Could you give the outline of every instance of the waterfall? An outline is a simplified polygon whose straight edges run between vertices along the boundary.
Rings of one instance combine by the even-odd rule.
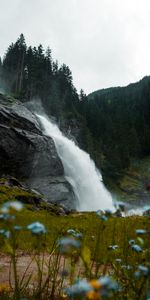
[[[99,209],[107,209],[114,210],[111,196],[104,186],[102,182],[102,177],[100,173],[96,168],[95,164],[90,158],[89,154],[80,149],[74,142],[63,135],[59,128],[46,117],[38,114],[37,116],[41,123],[45,134],[53,139],[59,156],[62,162],[64,169],[65,176],[67,180],[71,185],[73,189],[76,199],[76,209],[79,211],[95,211]]]

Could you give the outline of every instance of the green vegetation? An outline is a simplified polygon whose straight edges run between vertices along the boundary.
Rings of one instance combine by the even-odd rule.
[[[57,216],[57,207],[50,210],[45,203],[38,207],[36,202],[37,196],[33,193],[20,187],[11,187],[6,184],[6,178],[0,178],[0,202],[1,206],[0,219],[0,249],[3,254],[2,259],[6,256],[10,258],[11,266],[10,270],[15,280],[10,277],[9,287],[0,283],[0,299],[5,300],[11,299],[20,300],[24,298],[29,299],[82,299],[97,300],[109,298],[117,300],[128,299],[142,300],[149,299],[150,273],[150,246],[149,231],[150,221],[149,217],[135,217],[118,218],[108,213],[78,213],[62,216]],[[18,40],[10,45],[2,61],[0,59],[0,74],[1,84],[0,88],[4,88],[11,96],[10,101],[14,101],[13,96],[24,102],[34,99],[36,102],[40,98],[47,114],[55,116],[60,123],[67,118],[68,124],[73,117],[80,124],[81,144],[82,148],[89,152],[103,172],[104,180],[122,200],[136,201],[140,195],[143,202],[145,198],[149,199],[150,183],[149,167],[150,143],[150,120],[149,116],[150,106],[150,77],[146,77],[138,83],[122,88],[112,88],[95,92],[87,97],[82,90],[79,96],[73,84],[71,70],[65,65],[60,66],[52,60],[51,51],[48,47],[45,52],[41,44],[37,47],[27,47],[22,33]],[[24,275],[19,274],[18,260],[20,251],[29,254],[30,259],[29,264],[25,266]],[[28,270],[33,261],[36,266],[36,281],[32,273],[28,275]],[[24,209],[18,200],[24,203],[28,203]]]
[[[148,230],[150,224],[150,220],[147,218],[135,216],[136,217],[118,218],[111,218],[105,223],[98,218],[95,213],[88,213],[78,214],[66,216],[57,216],[46,211],[45,210],[35,211],[28,209],[24,209],[21,214],[17,215],[15,223],[25,228],[30,223],[37,221],[44,223],[48,231],[48,234],[46,240],[48,249],[52,249],[51,248],[56,238],[66,234],[67,230],[71,228],[83,233],[85,245],[90,248],[92,254],[94,251],[96,242],[96,238],[99,230],[101,231],[101,242],[99,245],[99,250],[96,259],[103,263],[105,258],[109,257],[109,251],[107,251],[108,246],[114,244],[119,244],[120,248],[114,256],[122,257],[124,252],[124,242],[136,237],[135,230],[139,228],[143,228]],[[20,239],[19,244],[21,249],[27,250],[32,249],[32,236],[25,230],[23,235],[20,235]],[[128,257],[128,264],[130,261],[130,257]],[[126,247],[130,248],[129,247],[127,242]],[[111,257],[112,260],[112,254]]]
[[[97,91],[89,95],[88,100],[85,104],[87,125],[93,135],[94,139],[96,139],[104,156],[103,168],[107,170],[107,176],[111,178],[112,172],[117,180],[120,176],[123,170],[129,167],[133,160],[138,160],[150,154],[149,135],[150,131],[149,112],[150,108],[149,103],[150,77],[146,77],[137,83],[122,88],[121,87]]]
[[[21,188],[17,187],[11,187],[3,185],[1,186],[0,184],[0,203],[2,203],[2,202],[7,200],[8,199],[12,200],[16,199],[17,200],[22,199],[23,202],[23,199],[25,203],[30,202],[30,198],[31,199],[35,198],[36,201],[37,196],[33,193]],[[0,181],[2,180],[1,178]]]
[[[146,217],[117,218],[113,216],[108,212],[86,213],[58,217],[46,211],[33,211],[28,208],[23,208],[21,203],[17,201],[5,202],[1,207],[0,224],[0,248],[3,253],[2,260],[7,254],[7,259],[11,260],[9,285],[0,283],[0,295],[1,299],[10,299],[21,300],[24,296],[28,299],[64,299],[86,299],[92,300],[108,299],[135,299],[144,300],[147,295],[150,277],[150,254],[149,233],[150,219]],[[24,254],[28,254],[28,259],[24,267],[23,275],[19,270],[18,262],[20,250],[24,250]],[[33,268],[34,272],[29,272],[29,268]],[[22,261],[25,256],[21,256]],[[3,273],[3,264],[1,271]]]
[[[129,165],[131,166],[127,168],[119,179],[117,183],[117,186],[116,184],[112,184],[111,186],[111,190],[112,192],[118,199],[126,202],[127,201],[133,204],[137,205],[141,205],[149,202],[150,192],[150,185],[149,187],[150,179],[149,167],[150,165],[150,157],[148,156],[143,159],[134,161]]]
[[[119,182],[126,169],[131,165],[133,160],[138,161],[150,154],[150,121],[149,117],[150,105],[150,77],[146,77],[137,83],[121,88],[121,87],[105,89],[94,92],[87,97],[82,89],[79,96],[74,86],[71,72],[68,66],[64,64],[60,67],[57,61],[53,61],[51,54],[51,49],[48,47],[45,52],[41,44],[37,47],[27,47],[23,34],[21,34],[17,41],[9,46],[3,58],[0,62],[0,90],[2,88],[12,95],[24,102],[34,99],[36,101],[40,98],[47,114],[56,117],[59,124],[63,124],[64,120],[68,120],[68,125],[71,119],[76,120],[80,130],[80,135],[78,139],[80,146],[90,154],[102,171],[105,184],[110,186]]]

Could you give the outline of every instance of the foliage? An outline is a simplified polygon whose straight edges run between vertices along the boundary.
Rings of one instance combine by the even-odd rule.
[[[149,261],[150,256],[149,245],[149,218],[145,217],[115,218],[109,211],[70,216],[60,217],[52,216],[48,212],[28,211],[19,201],[7,201],[1,206],[0,229],[0,247],[2,252],[9,257],[10,265],[9,284],[0,283],[0,295],[1,299],[14,299],[18,300],[25,299],[87,299],[138,299],[145,300],[149,292],[150,268]],[[19,266],[18,262],[20,250],[24,248],[29,254],[29,259],[27,264],[25,265],[23,273],[19,273]]]
[[[51,54],[51,49],[48,47],[45,52],[41,44],[37,47],[27,47],[23,34],[21,34],[17,41],[9,46],[1,63],[0,64],[0,70],[1,76],[7,87],[7,90],[15,96],[23,101],[28,101],[34,99],[41,99],[45,108],[47,112],[58,117],[63,110],[69,111],[67,110],[73,109],[74,103],[78,100],[78,96],[76,90],[73,85],[72,79],[72,75],[69,67],[64,64],[59,67],[57,60],[55,63],[52,59]]]
[[[93,136],[93,138],[99,142],[99,148],[104,155],[105,159],[103,163],[103,168],[111,175],[111,169],[113,169],[116,173],[128,167],[133,158],[138,159],[150,154],[150,145],[149,141],[150,127],[149,117],[150,107],[150,99],[149,95],[150,87],[150,77],[146,77],[137,83],[121,88],[120,87],[101,90],[93,93],[89,95],[87,101],[84,102],[84,109],[86,112],[87,125]]]
[[[0,74],[1,84],[0,88],[4,86],[11,94],[23,101],[36,100],[40,98],[48,116],[55,116],[58,122],[70,115],[80,123],[80,132],[81,138],[79,139],[80,145],[85,151],[89,152],[99,168],[101,168],[105,184],[111,185],[113,181],[117,182],[133,160],[138,160],[150,154],[150,120],[149,116],[150,108],[150,77],[146,77],[137,83],[121,88],[121,87],[105,89],[94,92],[87,97],[83,90],[78,94],[73,84],[72,74],[68,66],[64,64],[60,66],[57,61],[53,61],[50,47],[44,50],[42,45],[35,47],[27,46],[23,34],[21,34],[17,41],[9,46],[3,58],[0,62]]]

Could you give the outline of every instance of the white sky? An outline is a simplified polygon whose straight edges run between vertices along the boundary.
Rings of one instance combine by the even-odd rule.
[[[124,85],[138,80],[145,76],[150,74],[150,0],[24,0],[0,0],[0,55],[2,56],[10,43],[15,41],[19,37],[20,33],[24,33],[28,45],[37,45],[41,43],[45,48],[49,45],[52,50],[52,56],[60,62],[68,65],[73,73],[74,84],[79,91],[82,88],[88,93],[98,89],[113,86]]]

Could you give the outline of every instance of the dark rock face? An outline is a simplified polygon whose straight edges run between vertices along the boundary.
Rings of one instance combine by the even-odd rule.
[[[64,120],[61,120],[59,125],[61,130],[62,130],[62,131],[68,138],[73,140],[76,144],[80,145],[82,149],[82,138],[81,129],[82,125],[81,124],[78,120],[74,118],[73,120],[73,118],[69,120],[62,119]]]
[[[62,205],[68,209],[72,209],[75,208],[74,198],[71,186],[70,185],[63,176],[48,176],[46,177],[33,177],[32,181],[31,179],[30,182],[30,187],[31,185],[34,190],[34,188],[44,195],[52,203],[54,202],[54,198],[57,204]],[[72,199],[71,201],[71,197],[72,195]],[[50,190],[49,188],[50,186]]]
[[[74,198],[73,193],[69,184],[64,177],[64,172],[62,164],[57,154],[53,140],[49,137],[45,136],[42,132],[36,116],[32,113],[22,104],[18,101],[16,101],[0,94],[0,176],[4,174],[13,176],[26,182],[30,188],[36,189],[47,197],[48,200],[55,202],[62,202],[67,207],[74,208]]]

